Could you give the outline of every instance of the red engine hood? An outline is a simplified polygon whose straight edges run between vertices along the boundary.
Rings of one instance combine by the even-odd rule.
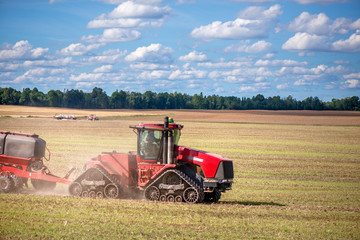
[[[216,174],[219,164],[222,161],[231,161],[229,162],[233,161],[229,159],[216,154],[200,150],[193,149],[181,146],[175,146],[175,154],[177,155],[177,159],[186,162],[192,163],[201,166],[201,167],[206,178],[214,178]]]

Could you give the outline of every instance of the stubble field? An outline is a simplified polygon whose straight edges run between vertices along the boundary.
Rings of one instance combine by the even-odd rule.
[[[20,194],[0,194],[0,239],[224,239],[360,239],[360,112],[264,111],[191,111],[179,110],[157,111],[93,111],[61,109],[0,106],[0,130],[36,133],[46,141],[51,153],[51,161],[47,164],[54,174],[64,176],[71,166],[81,168],[86,161],[102,152],[116,151],[121,152],[134,151],[136,147],[136,136],[128,126],[140,122],[161,122],[166,114],[173,117],[177,123],[185,124],[179,144],[220,154],[234,161],[235,176],[233,189],[225,193],[218,204],[183,204],[148,202],[142,199],[123,199],[117,200],[83,199],[67,196],[67,186],[58,185],[53,193],[36,193],[31,187]],[[95,113],[100,117],[100,121],[72,120],[61,121],[51,118],[55,113],[72,114],[79,116]]]

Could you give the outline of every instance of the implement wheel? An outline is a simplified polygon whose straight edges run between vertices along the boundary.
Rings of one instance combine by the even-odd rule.
[[[10,177],[6,175],[2,175],[4,176],[0,176],[0,188],[2,192],[7,193],[8,193],[14,190],[15,189],[15,185],[14,182],[11,177]]]

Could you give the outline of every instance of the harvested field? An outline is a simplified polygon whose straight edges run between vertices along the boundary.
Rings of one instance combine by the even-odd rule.
[[[135,200],[127,199],[114,200],[82,199],[66,196],[66,186],[57,185],[55,193],[38,195],[31,187],[20,194],[0,194],[0,239],[165,239],[360,239],[360,112],[268,111],[197,111],[177,110],[155,111],[101,111],[9,106],[0,106],[0,130],[19,131],[39,134],[46,141],[51,153],[51,160],[48,165],[54,174],[63,176],[71,165],[81,168],[88,159],[100,153],[114,150],[125,152],[136,149],[136,136],[127,125],[139,122],[161,122],[165,114],[173,117],[175,121],[185,125],[179,144],[220,154],[234,160],[235,182],[232,190],[225,193],[218,204],[177,204],[148,202],[140,199]],[[59,121],[52,118],[55,113],[72,114],[83,116],[93,113],[100,117],[100,121],[71,120]]]
[[[70,114],[84,118],[90,114],[96,114],[99,118],[111,119],[141,117],[146,117],[145,120],[154,120],[158,121],[159,116],[170,116],[180,121],[190,121],[238,123],[259,123],[282,124],[332,125],[360,125],[360,112],[350,111],[289,111],[248,110],[239,111],[235,110],[93,110],[89,109],[85,110],[68,109],[60,108],[49,108],[47,107],[41,108],[22,106],[14,106],[0,105],[0,117],[23,117],[21,118],[31,117],[50,118],[57,114]]]

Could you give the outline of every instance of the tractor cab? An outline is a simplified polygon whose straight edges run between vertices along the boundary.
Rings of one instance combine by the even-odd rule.
[[[130,128],[133,128],[137,135],[137,155],[143,160],[147,162],[156,162],[162,164],[174,164],[174,146],[178,144],[183,126],[179,124],[175,124],[171,118],[165,117],[164,120],[164,124],[148,124],[140,123],[136,125],[130,125]]]

